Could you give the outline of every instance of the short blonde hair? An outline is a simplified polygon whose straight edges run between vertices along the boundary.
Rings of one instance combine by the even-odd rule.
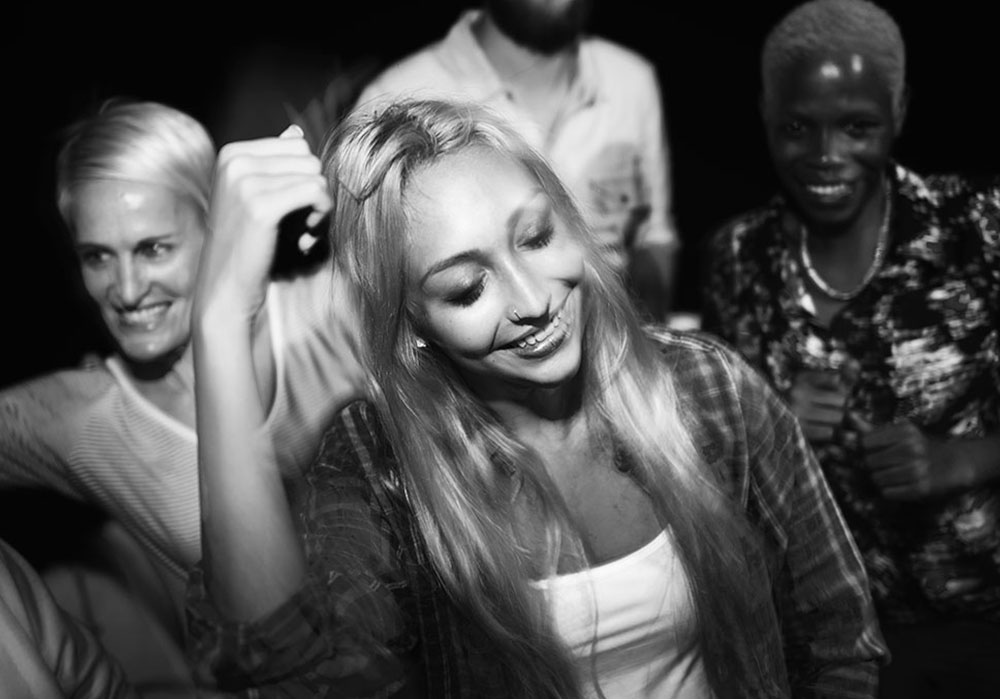
[[[896,22],[885,10],[869,0],[810,0],[789,11],[770,31],[764,43],[761,60],[761,72],[765,103],[771,96],[774,79],[791,64],[802,57],[819,51],[840,50],[861,53],[872,59],[889,87],[895,116],[901,115],[905,91],[905,47],[901,32]]]
[[[75,195],[81,184],[98,180],[123,180],[164,186],[193,201],[204,216],[207,212],[216,153],[212,138],[200,122],[180,110],[157,102],[112,98],[107,100],[92,114],[77,120],[66,129],[56,162],[56,196],[58,209],[65,223],[72,229],[71,210]]]

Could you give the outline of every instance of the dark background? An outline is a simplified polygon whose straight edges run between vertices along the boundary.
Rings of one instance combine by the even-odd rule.
[[[276,133],[284,124],[279,105],[282,98],[301,108],[337,66],[365,62],[382,65],[443,35],[469,0],[261,3],[218,3],[179,0],[155,3],[92,3],[57,9],[46,3],[20,3],[5,33],[7,58],[5,153],[8,222],[0,248],[0,297],[3,301],[0,334],[0,386],[77,361],[84,351],[102,348],[102,338],[79,289],[75,268],[52,203],[52,169],[57,131],[81,111],[110,96],[120,94],[166,102],[189,112],[208,126],[217,142]],[[697,309],[701,245],[708,231],[727,218],[766,199],[775,188],[756,111],[759,48],[767,29],[793,2],[641,2],[637,0],[599,0],[591,31],[632,47],[653,61],[660,73],[671,148],[676,219],[684,244],[677,305],[683,310]],[[1000,108],[997,104],[998,40],[987,2],[918,3],[895,0],[884,3],[900,24],[907,43],[912,94],[909,120],[896,152],[900,159],[917,170],[1000,170]]]

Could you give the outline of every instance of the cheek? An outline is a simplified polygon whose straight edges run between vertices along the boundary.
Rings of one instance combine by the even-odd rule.
[[[773,140],[769,142],[769,152],[771,160],[777,170],[779,175],[784,174],[782,170],[790,166],[797,160],[807,155],[806,150],[803,145],[799,143],[780,140]]]
[[[81,266],[80,271],[83,284],[86,291],[90,297],[99,302],[105,298],[109,283],[110,275],[108,272],[96,270]]]
[[[195,249],[186,250],[164,268],[159,276],[163,283],[172,291],[180,296],[189,297],[193,295],[196,284],[200,252],[200,245]]]
[[[501,317],[498,302],[492,299],[468,308],[450,310],[442,309],[432,313],[427,317],[427,321],[430,338],[447,352],[457,357],[476,358],[484,356],[493,350]]]
[[[889,143],[882,139],[868,141],[859,146],[854,155],[858,161],[874,169],[881,170],[888,161],[890,156],[890,150]]]
[[[582,280],[585,270],[586,251],[583,245],[573,239],[569,239],[565,242],[554,246],[544,254],[539,256],[535,263],[536,273],[539,277],[548,279],[558,283],[574,286]]]

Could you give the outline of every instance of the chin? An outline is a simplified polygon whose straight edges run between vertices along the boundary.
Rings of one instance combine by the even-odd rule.
[[[131,363],[138,364],[156,364],[177,356],[182,350],[184,343],[173,340],[168,341],[161,338],[120,338],[118,342],[120,354]]]
[[[534,385],[546,388],[557,388],[576,379],[581,367],[581,356],[578,346],[573,348],[565,347],[559,357],[554,358],[550,366],[539,367],[539,371],[533,372],[531,376],[525,377],[526,381]]]

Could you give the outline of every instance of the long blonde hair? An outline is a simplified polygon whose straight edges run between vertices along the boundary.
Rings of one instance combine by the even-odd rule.
[[[376,113],[355,112],[330,135],[322,154],[334,201],[330,227],[335,261],[349,281],[362,324],[362,355],[372,377],[371,396],[399,462],[403,486],[437,574],[457,604],[478,623],[497,648],[497,662],[508,668],[511,697],[577,697],[580,683],[567,650],[557,637],[537,593],[530,591],[531,555],[511,525],[514,493],[530,498],[546,526],[549,558],[558,556],[557,543],[566,523],[560,502],[536,453],[516,439],[468,388],[449,360],[432,346],[420,350],[406,295],[407,184],[414,172],[446,155],[474,146],[494,149],[524,166],[551,198],[558,214],[578,233],[587,251],[584,292],[584,405],[648,491],[662,525],[670,528],[691,584],[698,621],[698,645],[716,696],[759,696],[754,688],[782,686],[782,672],[755,641],[762,623],[757,613],[768,594],[766,580],[756,585],[747,562],[747,550],[755,545],[748,523],[707,469],[681,416],[675,387],[655,344],[647,336],[619,277],[606,263],[573,200],[545,160],[500,120],[477,106],[428,100],[401,101]]]

